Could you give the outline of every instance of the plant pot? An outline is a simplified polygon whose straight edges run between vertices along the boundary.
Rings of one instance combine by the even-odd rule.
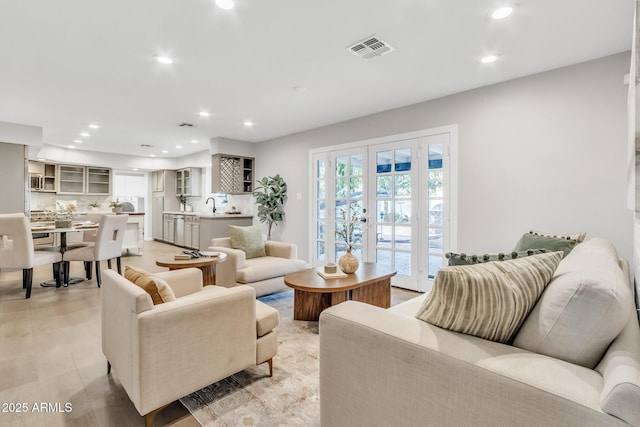
[[[340,257],[338,263],[341,269],[344,273],[351,274],[357,270],[359,266],[359,260],[351,253],[351,249],[349,247],[346,254]]]
[[[55,228],[71,228],[72,226],[72,220],[68,219],[60,219],[54,221]]]
[[[122,213],[122,209],[121,207],[119,208],[112,208],[112,212],[117,213]]]

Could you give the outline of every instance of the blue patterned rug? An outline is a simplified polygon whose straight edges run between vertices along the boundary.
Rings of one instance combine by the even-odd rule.
[[[180,400],[201,425],[207,426],[319,426],[319,364],[318,360],[319,346],[318,322],[293,321],[293,290],[259,298],[263,302],[279,310],[280,316],[280,323],[277,328],[279,346],[277,354],[274,358],[274,377],[268,377],[268,368],[266,364],[247,369],[189,395]]]

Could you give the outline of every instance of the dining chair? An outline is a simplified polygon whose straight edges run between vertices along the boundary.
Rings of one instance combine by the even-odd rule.
[[[94,246],[90,246],[73,248],[64,252],[63,257],[64,272],[65,284],[68,284],[70,265],[70,261],[81,261],[85,263],[85,271],[89,279],[91,276],[91,261],[95,264],[96,279],[99,287],[102,285],[100,262],[106,260],[111,268],[111,260],[115,258],[117,262],[118,273],[122,274],[121,260],[123,241],[127,223],[128,215],[105,215],[100,220]]]
[[[56,287],[60,287],[61,283],[60,277],[62,257],[61,253],[56,251],[35,251],[29,221],[23,213],[14,213],[12,214],[0,214],[0,269],[22,269],[23,273],[23,288],[26,289],[26,299],[30,298],[31,294],[33,277],[33,268],[37,266],[51,264],[53,265],[53,271],[56,282]]]

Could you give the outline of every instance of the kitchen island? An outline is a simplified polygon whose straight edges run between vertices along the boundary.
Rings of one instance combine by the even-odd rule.
[[[202,250],[206,250],[210,245],[212,238],[219,237],[227,237],[229,234],[228,225],[243,226],[248,226],[253,224],[253,215],[243,214],[214,214],[210,212],[193,212],[171,211],[163,211],[164,224],[163,231],[163,241],[177,246]]]

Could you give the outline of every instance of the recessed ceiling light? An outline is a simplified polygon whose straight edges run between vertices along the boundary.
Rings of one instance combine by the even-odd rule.
[[[198,113],[200,116],[205,117],[209,117],[210,115],[210,113],[206,111],[202,111]]]
[[[82,137],[90,137],[90,134],[86,132],[84,132],[80,134]]]
[[[135,171],[139,171],[139,169],[138,168],[134,168],[131,170]]]
[[[220,8],[226,10],[230,10],[234,8],[234,1],[232,0],[215,0],[215,4]]]
[[[150,154],[150,157],[155,157],[155,154]]]
[[[191,143],[194,144],[198,144],[199,142],[200,141],[193,139],[195,140],[191,140]]]
[[[90,124],[89,127],[93,129],[98,129],[100,126],[96,124]]]
[[[246,127],[250,127],[254,126],[254,123],[252,121],[246,120],[248,121],[244,121],[243,124]]]
[[[168,150],[162,150],[161,153],[166,154],[168,153]]]
[[[169,57],[165,56],[155,56],[155,58],[157,62],[162,64],[169,65],[173,63],[173,59]]]
[[[503,19],[509,16],[510,16],[513,11],[514,10],[510,7],[502,7],[497,9],[492,12],[491,17],[496,20]]]
[[[75,143],[83,143],[83,141],[79,139],[76,139],[72,141]]]
[[[179,149],[184,148],[180,145],[176,145],[175,148],[177,149]]]
[[[39,158],[36,160],[41,161],[46,161],[46,159],[44,158]]]
[[[495,62],[497,60],[497,56],[495,55],[489,55],[482,58],[481,61],[483,64],[487,64]]]
[[[73,149],[77,148],[76,147],[72,145],[69,145],[68,148]]]
[[[307,89],[305,87],[301,86],[294,86],[293,89],[294,93],[296,93],[300,94],[306,92]]]

